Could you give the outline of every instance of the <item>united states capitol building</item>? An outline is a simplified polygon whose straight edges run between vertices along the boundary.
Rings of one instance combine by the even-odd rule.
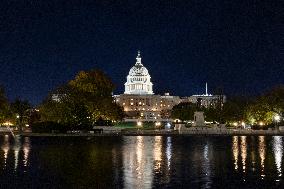
[[[207,94],[207,83],[206,86],[206,94],[200,95],[194,95],[186,97],[173,96],[168,93],[166,93],[163,95],[154,94],[153,89],[153,84],[151,81],[151,77],[146,67],[142,63],[142,59],[139,50],[136,58],[136,62],[134,66],[130,69],[125,85],[125,89],[124,94],[114,95],[114,99],[116,103],[123,107],[127,117],[137,119],[137,118],[149,120],[156,119],[162,119],[169,118],[171,109],[176,105],[182,102],[186,102],[199,103],[205,107],[214,106],[219,100],[219,95],[213,95]],[[221,103],[225,103],[225,98],[223,98]]]

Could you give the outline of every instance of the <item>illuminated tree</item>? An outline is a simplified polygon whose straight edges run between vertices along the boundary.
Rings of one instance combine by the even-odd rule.
[[[121,107],[114,103],[111,92],[114,90],[114,86],[110,79],[101,71],[97,70],[90,71],[83,71],[79,72],[75,79],[68,82],[68,84],[62,86],[57,89],[50,94],[48,98],[44,101],[40,107],[40,111],[42,115],[42,121],[52,121],[65,124],[66,125],[74,125],[78,126],[83,125],[92,125],[98,120],[118,120],[122,119],[124,115]],[[56,99],[52,98],[56,95]]]

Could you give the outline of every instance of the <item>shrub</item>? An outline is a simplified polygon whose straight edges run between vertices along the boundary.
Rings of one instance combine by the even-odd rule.
[[[46,122],[38,122],[31,125],[32,132],[37,133],[50,133],[54,132],[61,133],[66,133],[67,129],[67,127],[66,126],[59,123],[48,121]]]

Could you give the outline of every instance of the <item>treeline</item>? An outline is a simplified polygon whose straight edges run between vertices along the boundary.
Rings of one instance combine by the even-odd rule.
[[[3,86],[1,86],[0,89],[0,124],[3,126],[8,126],[17,125],[20,132],[22,131],[23,126],[32,122],[35,118],[36,114],[31,110],[31,106],[29,102],[26,100],[22,100],[18,98],[11,102],[9,102],[7,97]]]
[[[173,107],[172,112],[172,118],[183,120],[193,120],[193,116],[195,111],[204,111],[206,121],[230,124],[235,126],[244,124],[273,126],[277,124],[283,124],[284,108],[284,86],[280,85],[266,92],[261,95],[254,97],[239,96],[228,98],[227,102],[222,105],[218,102],[217,105],[206,108],[202,107],[197,107],[197,104],[187,103],[182,103]]]
[[[6,97],[3,88],[0,92],[0,120],[2,124],[8,123],[16,125],[20,128],[26,124],[29,124],[33,130],[40,132],[48,132],[52,130],[56,130],[62,132],[69,130],[84,129],[89,130],[95,125],[112,125],[114,121],[120,120],[124,117],[123,109],[114,102],[112,95],[114,89],[114,85],[110,79],[100,70],[93,70],[89,71],[82,71],[77,74],[73,80],[71,80],[50,92],[42,103],[36,107],[31,108],[30,104],[26,101],[17,100],[10,105]]]

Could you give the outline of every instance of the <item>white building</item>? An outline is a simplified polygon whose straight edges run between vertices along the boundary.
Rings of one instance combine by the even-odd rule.
[[[153,92],[153,85],[151,81],[150,80],[151,78],[146,67],[144,67],[141,61],[141,58],[139,50],[137,56],[135,65],[130,69],[129,74],[127,77],[127,82],[123,85],[125,85],[125,90],[124,94],[147,95],[155,94]]]
[[[208,94],[207,82],[206,85],[205,94],[193,95],[189,97],[183,97],[181,101],[184,102],[198,103],[199,105],[204,107],[207,108],[211,107],[215,108],[219,103],[222,107],[226,100],[226,96],[224,95],[216,95]]]
[[[165,118],[169,117],[169,112],[172,108],[174,106],[180,103],[180,98],[177,96],[170,96],[168,92],[164,96],[158,95],[153,94],[153,86],[150,75],[146,67],[143,66],[141,59],[142,59],[139,50],[136,58],[136,62],[134,66],[130,69],[125,86],[125,90],[124,94],[118,95],[114,95],[115,101],[117,103],[124,108],[124,110],[128,117],[135,118],[142,118],[147,120]]]
[[[168,92],[163,95],[155,95],[153,91],[153,86],[150,75],[146,67],[142,64],[142,60],[140,52],[138,51],[135,64],[130,70],[125,84],[125,89],[124,94],[114,95],[114,99],[116,103],[123,107],[126,114],[128,118],[143,119],[149,120],[156,119],[169,118],[171,109],[176,105],[182,102],[198,103],[202,106],[207,108],[211,106],[216,107],[216,104],[220,102],[220,95],[214,95],[208,94],[207,89],[207,82],[206,85],[206,93],[201,95],[194,95],[187,97],[171,96]],[[225,101],[225,95],[222,98],[222,105]]]

